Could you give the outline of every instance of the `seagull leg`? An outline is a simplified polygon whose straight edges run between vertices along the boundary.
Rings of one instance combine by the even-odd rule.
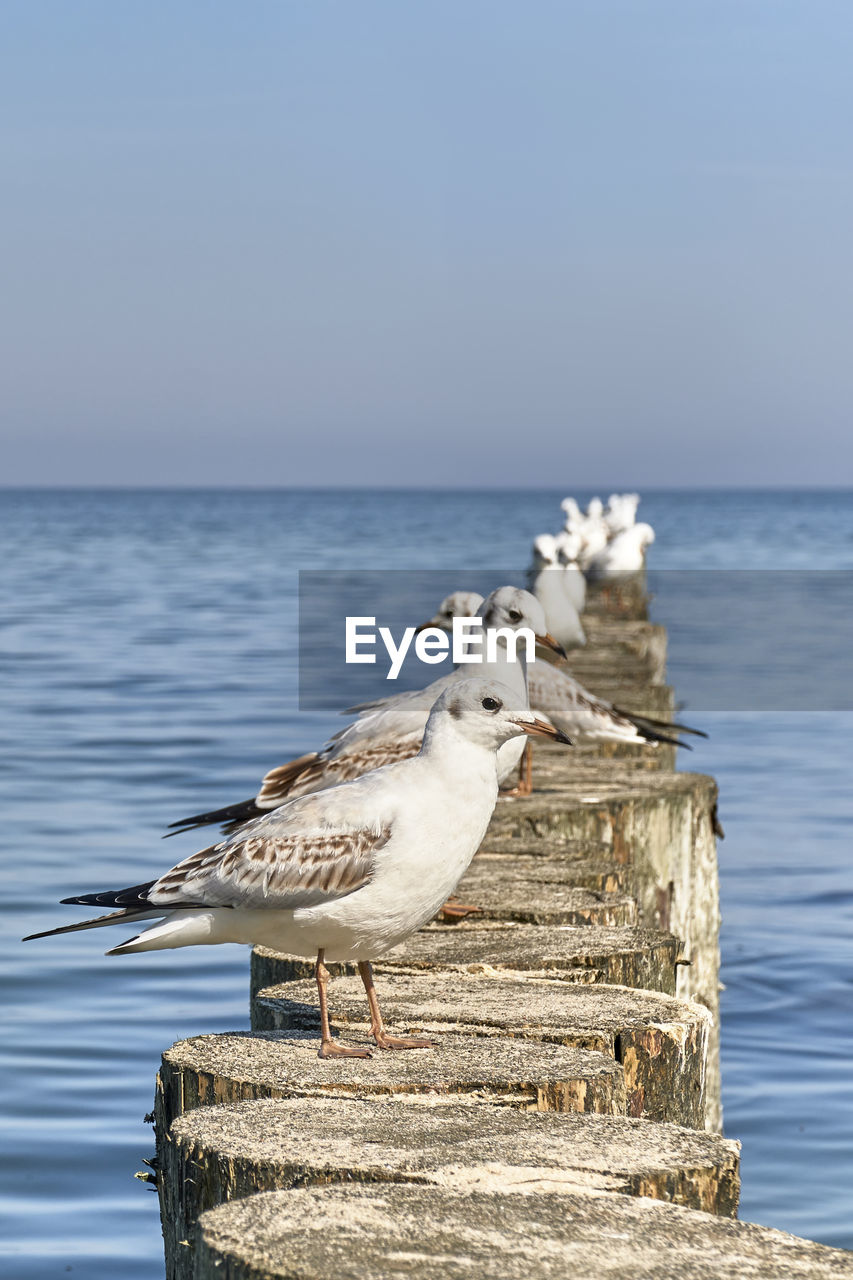
[[[329,973],[323,961],[324,951],[319,949],[315,970],[315,974],[318,988],[321,1025],[321,1045],[318,1056],[322,1059],[342,1057],[371,1058],[372,1054],[371,1050],[346,1047],[333,1040],[329,1024],[327,990],[329,979]]]
[[[531,744],[528,740],[525,746],[519,769],[519,775],[517,785],[513,789],[500,792],[501,796],[508,797],[519,797],[531,795],[533,790],[532,777],[532,751]]]
[[[371,1032],[379,1048],[389,1050],[428,1048],[434,1047],[434,1041],[425,1039],[393,1037],[386,1034],[373,980],[372,968],[369,962],[359,962],[359,970],[366,991],[371,1017]]]

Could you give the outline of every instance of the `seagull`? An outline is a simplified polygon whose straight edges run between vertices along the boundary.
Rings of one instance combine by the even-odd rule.
[[[574,498],[566,498],[561,505],[566,517],[564,532],[557,536],[557,543],[566,561],[576,561],[590,579],[611,574],[632,574],[643,569],[646,548],[654,541],[654,531],[650,525],[635,521],[640,498],[637,493],[615,494],[610,495],[605,509],[599,497],[591,499],[584,515]]]
[[[558,560],[564,570],[563,585],[579,614],[583,613],[586,602],[586,580],[578,561],[582,548],[582,541],[578,533],[571,533],[564,529],[557,534],[554,539],[556,545]]]
[[[485,598],[477,592],[466,590],[458,590],[451,593],[443,599],[432,618],[418,626],[419,631],[434,628],[451,631],[454,618],[479,616],[479,612],[485,602]]]
[[[106,952],[112,956],[195,945],[225,943],[260,944],[292,955],[315,956],[321,1027],[320,1058],[372,1056],[370,1049],[346,1047],[333,1040],[329,1023],[326,962],[357,962],[367,995],[373,1040],[381,1050],[431,1048],[431,1041],[390,1036],[383,1025],[370,963],[432,919],[467,869],[485,834],[498,794],[497,753],[503,745],[523,735],[540,735],[568,743],[566,736],[535,717],[510,688],[495,680],[465,679],[445,688],[430,711],[419,752],[414,757],[381,767],[353,781],[290,802],[242,827],[239,832],[186,858],[157,879],[122,890],[80,895],[62,901],[67,904],[116,908],[106,915],[32,935],[23,941],[81,930],[160,918],[137,935]]]
[[[534,712],[546,718],[579,745],[607,742],[628,743],[645,745],[661,742],[677,745],[689,750],[689,744],[681,741],[679,735],[707,736],[703,731],[673,722],[662,721],[623,710],[587,690],[564,669],[549,663],[536,662],[528,672],[528,689],[529,705]],[[450,630],[454,616],[473,616],[473,612],[457,613],[458,608],[475,611],[482,603],[482,598],[471,592],[454,592],[443,600],[434,616],[427,625]]]
[[[584,518],[580,508],[576,500],[572,497],[567,497],[560,504],[565,516],[565,528],[569,530],[576,527],[581,524]]]
[[[226,831],[236,830],[239,825],[281,805],[285,800],[317,791],[354,778],[384,764],[416,755],[420,748],[427,719],[434,701],[445,689],[471,676],[471,665],[466,663],[421,690],[401,693],[347,709],[359,718],[331,738],[319,751],[306,754],[272,769],[265,776],[255,797],[211,812],[198,814],[170,824],[171,831],[180,831],[220,823]],[[540,643],[565,658],[564,650],[547,631],[544,612],[533,596],[519,588],[501,587],[478,606],[484,628],[531,629]],[[527,706],[527,668],[522,644],[516,661],[510,661],[505,639],[498,638],[496,661],[479,663],[478,675],[499,680],[511,687],[519,705]],[[524,751],[524,741],[507,741],[498,752],[498,770],[502,783],[513,773]]]
[[[636,521],[636,514],[640,501],[640,495],[635,493],[627,494],[610,494],[604,514],[604,520],[607,525],[610,539],[632,527]]]
[[[586,645],[586,637],[568,579],[570,572],[561,561],[558,539],[548,534],[541,534],[534,540],[532,551],[532,562],[528,572],[528,586],[544,609],[548,629],[565,650]]]
[[[589,502],[586,513],[582,513],[576,501],[570,498],[565,499],[561,505],[566,517],[564,529],[568,533],[577,535],[581,541],[581,546],[577,556],[581,568],[585,570],[589,560],[606,546],[609,538],[609,529],[604,517],[604,508],[600,498],[594,497]]]
[[[452,630],[452,622],[454,618],[473,618],[477,616],[480,609],[484,602],[484,597],[475,591],[465,590],[458,590],[453,592],[444,599],[432,619],[420,625],[417,630],[422,631],[432,628],[438,628],[448,631]]]
[[[579,743],[623,742],[642,745],[669,743],[690,750],[690,746],[679,738],[682,733],[707,738],[705,732],[678,723],[657,720],[618,708],[612,703],[591,693],[565,671],[546,663],[537,663],[528,676],[529,706]]]
[[[638,522],[619,533],[604,547],[586,560],[585,567],[589,578],[636,573],[644,567],[646,548],[655,541],[654,529],[646,523]]]

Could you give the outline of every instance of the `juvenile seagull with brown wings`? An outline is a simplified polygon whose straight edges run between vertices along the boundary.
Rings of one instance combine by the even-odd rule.
[[[430,712],[419,753],[324,791],[296,799],[245,825],[234,835],[183,860],[156,880],[124,890],[81,895],[64,903],[117,908],[108,914],[31,937],[159,918],[157,922],[107,953],[112,955],[224,942],[259,944],[293,955],[315,956],[321,1023],[321,1057],[370,1057],[370,1050],[344,1047],[332,1039],[328,1018],[326,961],[357,961],[367,994],[373,1038],[381,1049],[429,1048],[429,1041],[388,1036],[380,1014],[370,963],[426,923],[446,900],[476,854],[495,806],[498,790],[497,754],[502,744],[525,735],[543,735],[567,743],[566,736],[536,718],[510,688],[494,680],[455,681],[441,695]]]
[[[563,667],[538,661],[529,671],[527,680],[529,705],[538,714],[545,717],[578,744],[617,742],[637,744],[671,743],[689,750],[689,745],[681,740],[681,735],[707,736],[704,732],[675,722],[662,721],[618,708],[612,703],[588,691]],[[456,591],[443,600],[433,618],[421,626],[451,630],[454,617],[472,617],[484,601],[479,594],[469,591]]]

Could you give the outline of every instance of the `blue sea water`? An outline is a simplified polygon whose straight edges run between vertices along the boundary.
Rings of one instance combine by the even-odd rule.
[[[4,1132],[0,1174],[0,1275],[29,1280],[76,1273],[92,1280],[156,1280],[163,1272],[156,1197],[132,1176],[153,1147],[145,1122],[160,1054],[175,1038],[247,1026],[248,955],[238,947],[104,959],[105,934],[95,931],[21,945],[22,935],[76,918],[57,901],[71,893],[142,882],[199,845],[191,835],[160,843],[165,824],[185,814],[247,796],[263,769],[317,744],[342,722],[329,711],[297,708],[296,582],[298,569],[482,568],[524,564],[533,535],[556,527],[564,492],[20,491],[0,491],[0,664],[4,675],[0,746],[0,792],[5,846],[0,873],[4,1029],[0,1043],[0,1102]],[[831,693],[810,710],[740,708],[733,698],[692,710],[712,736],[683,764],[717,776],[727,839],[720,845],[723,921],[723,1079],[726,1132],[744,1141],[742,1217],[853,1249],[853,741],[851,713],[834,710]],[[709,617],[683,634],[665,570],[853,570],[853,495],[845,492],[736,492],[647,492],[640,513],[655,526],[656,616],[671,627],[672,680],[691,684],[691,646],[726,632],[727,619]],[[779,618],[780,635],[803,623],[789,612]]]

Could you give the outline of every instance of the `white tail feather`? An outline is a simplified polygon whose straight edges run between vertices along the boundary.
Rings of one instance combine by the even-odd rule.
[[[189,910],[184,911],[178,910],[170,912],[166,918],[124,943],[106,952],[107,955],[117,955],[202,944],[208,944],[229,940],[217,926],[220,910],[209,911]]]

